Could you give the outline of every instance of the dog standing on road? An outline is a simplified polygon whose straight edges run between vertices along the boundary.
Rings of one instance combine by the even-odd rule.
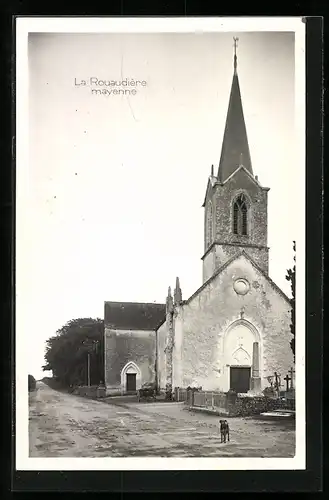
[[[222,442],[226,443],[226,438],[229,442],[230,440],[230,432],[229,425],[227,421],[228,420],[220,420],[219,423],[219,427],[221,438],[221,444]]]

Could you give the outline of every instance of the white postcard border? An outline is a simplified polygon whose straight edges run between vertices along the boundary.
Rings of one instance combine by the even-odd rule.
[[[292,470],[305,469],[306,460],[305,431],[305,251],[305,55],[305,24],[301,17],[227,18],[98,18],[80,17],[76,18],[18,17],[16,21],[16,128],[17,132],[16,165],[16,205],[18,197],[22,201],[29,188],[28,165],[28,128],[29,124],[28,107],[28,33],[35,32],[79,33],[137,33],[176,32],[184,33],[199,32],[229,32],[235,33],[262,31],[284,31],[295,32],[295,94],[296,104],[295,119],[298,162],[300,166],[300,175],[296,180],[295,194],[300,195],[298,200],[300,219],[298,225],[296,279],[296,346],[296,452],[295,458],[160,458],[156,457],[98,458],[29,458],[28,427],[28,406],[26,344],[34,340],[27,337],[24,331],[24,313],[20,305],[20,292],[24,287],[24,239],[29,237],[24,232],[24,220],[29,213],[16,210],[16,239],[18,243],[16,252],[16,470],[231,470]]]

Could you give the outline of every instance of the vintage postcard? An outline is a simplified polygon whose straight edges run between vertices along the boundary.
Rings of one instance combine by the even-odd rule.
[[[305,85],[305,24],[298,18],[37,18],[17,18],[17,51],[16,348],[16,464],[18,470],[180,470],[305,469],[305,461]]]

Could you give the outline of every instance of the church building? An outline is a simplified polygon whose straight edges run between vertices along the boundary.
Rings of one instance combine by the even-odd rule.
[[[155,382],[160,390],[172,390],[176,387],[200,386],[205,390],[227,391],[233,389],[240,393],[259,392],[269,385],[267,378],[275,373],[286,374],[294,361],[290,345],[290,315],[291,307],[289,299],[269,277],[269,249],[267,245],[267,204],[269,188],[262,186],[253,171],[243,111],[237,68],[237,57],[235,52],[233,77],[220,159],[217,173],[212,166],[208,180],[204,201],[204,228],[203,283],[193,295],[184,301],[178,277],[173,294],[169,288],[165,304],[105,302],[104,324],[105,328],[105,381],[107,394],[133,392],[148,382]]]

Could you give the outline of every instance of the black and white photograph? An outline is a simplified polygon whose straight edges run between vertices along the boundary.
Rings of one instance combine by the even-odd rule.
[[[17,19],[16,363],[16,464],[21,470],[305,469],[305,86],[304,47],[305,27],[300,18],[250,18],[183,18],[95,19],[35,18]]]

